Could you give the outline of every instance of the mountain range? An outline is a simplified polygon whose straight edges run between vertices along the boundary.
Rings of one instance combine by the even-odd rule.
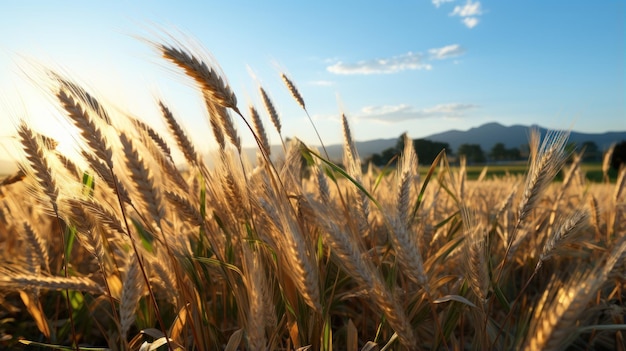
[[[433,141],[448,143],[452,152],[456,152],[461,144],[479,144],[484,152],[489,152],[496,143],[502,143],[508,148],[519,147],[528,143],[528,138],[531,127],[539,130],[543,136],[547,133],[547,129],[536,125],[530,126],[517,125],[507,126],[493,122],[469,129],[465,131],[457,130],[452,130],[427,136],[423,138]],[[605,150],[612,144],[626,139],[626,131],[608,132],[595,134],[570,131],[569,141],[575,143],[581,143],[589,141],[594,142],[601,151]],[[354,142],[361,158],[365,159],[374,154],[396,145],[398,138],[380,139]],[[332,160],[341,160],[344,147],[340,144],[326,145],[327,152]],[[0,174],[8,174],[15,171],[17,167],[14,162],[0,159]],[[248,148],[244,150],[251,160],[255,160],[256,148]],[[272,146],[272,154],[277,155],[282,150],[280,146]]]
[[[479,144],[484,152],[489,152],[496,143],[502,143],[508,148],[517,148],[528,143],[528,138],[531,128],[537,128],[544,137],[549,130],[536,125],[528,126],[519,125],[505,126],[498,123],[492,122],[465,131],[457,130],[452,130],[427,136],[422,138],[434,141],[448,143],[452,152],[456,152],[461,144]],[[569,137],[569,142],[580,144],[589,141],[594,142],[601,151],[608,149],[612,143],[619,142],[626,139],[626,131],[598,133],[586,133],[571,131]],[[367,141],[359,141],[355,143],[361,158],[364,159],[376,153],[396,145],[398,138],[391,139],[379,139]],[[328,145],[326,148],[331,159],[341,159],[343,145]]]

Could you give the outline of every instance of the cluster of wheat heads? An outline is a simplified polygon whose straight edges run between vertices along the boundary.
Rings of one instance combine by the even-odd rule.
[[[26,157],[17,175],[5,178],[0,186],[0,335],[3,345],[16,346],[17,340],[34,345],[103,347],[112,350],[140,349],[231,350],[333,349],[346,350],[406,349],[410,350],[607,349],[623,349],[624,248],[626,243],[625,169],[614,184],[587,184],[579,166],[581,157],[565,153],[567,133],[531,134],[529,172],[525,178],[509,176],[466,181],[464,166],[450,169],[443,151],[424,175],[419,172],[416,152],[407,136],[394,173],[362,167],[346,117],[342,115],[345,149],[342,167],[296,140],[284,145],[284,156],[278,161],[272,158],[261,115],[254,106],[242,110],[218,68],[202,55],[178,44],[153,44],[158,52],[198,86],[209,114],[209,124],[219,147],[210,168],[168,105],[160,99],[157,103],[173,139],[163,137],[152,127],[105,104],[69,78],[49,71],[49,92],[81,135],[80,159],[58,153],[55,142],[21,122],[17,134]],[[258,158],[254,164],[242,157],[238,126],[253,135],[258,145]],[[280,119],[267,92],[259,88],[267,115],[282,138]],[[168,140],[174,140],[184,157],[184,166],[175,165]],[[308,116],[303,99],[291,80],[282,75],[287,87]],[[553,182],[554,175],[563,170],[564,182]]]

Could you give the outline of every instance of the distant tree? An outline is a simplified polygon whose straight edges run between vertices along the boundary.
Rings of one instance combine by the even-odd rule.
[[[378,166],[385,166],[401,153],[400,151],[394,147],[390,147],[382,151],[378,154],[374,154],[365,160],[365,164],[370,162]]]
[[[481,163],[485,162],[485,158],[483,150],[479,144],[461,144],[457,153],[459,156],[464,155],[468,163]]]
[[[565,149],[566,154],[572,154],[580,149],[578,144],[570,141],[566,144]]]
[[[494,145],[491,150],[489,154],[490,160],[497,161],[507,161],[518,160],[522,158],[521,152],[519,148],[511,148],[509,149],[505,147],[504,143],[499,142]]]
[[[503,143],[499,142],[494,145],[491,150],[490,155],[491,159],[497,161],[501,161],[507,159],[507,151],[508,151]]]
[[[586,141],[581,144],[581,151],[583,151],[584,152],[583,157],[583,161],[599,161],[601,158],[601,154],[598,147],[596,143],[592,141]]]
[[[507,159],[510,160],[518,160],[522,159],[522,157],[521,152],[519,148],[512,148],[506,150]]]
[[[397,141],[395,147],[396,150],[401,153],[404,149],[404,143],[405,137],[407,134],[407,132],[404,132],[399,136]]]
[[[520,145],[520,149],[519,147],[520,153],[520,158],[527,159],[530,157],[530,147],[528,143],[527,143]]]
[[[450,147],[448,143],[442,142],[433,141],[425,139],[416,139],[412,141],[418,157],[418,163],[425,165],[430,165],[435,159],[439,153],[443,150],[450,150]]]
[[[612,168],[618,171],[621,165],[626,165],[626,140],[624,140],[617,144],[616,144],[612,154],[611,163]]]
[[[413,139],[413,145],[418,157],[418,163],[425,165],[430,165],[439,153],[444,149],[450,150],[449,143],[433,141],[425,139]],[[395,146],[384,150],[379,153],[373,154],[365,162],[371,162],[375,165],[379,166],[383,166],[387,164],[395,157],[399,156],[402,152],[404,148],[404,134],[399,137]]]

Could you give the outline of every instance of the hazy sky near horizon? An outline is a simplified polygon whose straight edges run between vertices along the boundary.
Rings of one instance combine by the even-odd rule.
[[[200,147],[210,147],[211,134],[200,99],[190,83],[156,53],[144,39],[158,39],[168,33],[185,43],[196,42],[215,58],[238,98],[242,112],[252,103],[260,110],[273,144],[280,142],[265,113],[258,92],[259,82],[267,89],[280,114],[285,138],[296,136],[310,144],[319,144],[305,115],[281,82],[279,73],[286,72],[298,86],[325,144],[341,141],[340,113],[347,114],[355,139],[395,138],[405,131],[415,138],[451,129],[468,129],[494,120],[503,124],[537,124],[550,128],[568,128],[587,133],[626,130],[625,73],[625,1],[475,1],[471,0],[329,1],[302,2],[298,1],[65,1],[61,2],[24,0],[0,3],[0,142],[10,139],[17,121],[24,116],[40,131],[61,140],[68,139],[68,127],[57,127],[56,112],[44,90],[33,85],[37,65],[58,69],[82,83],[97,96],[165,131],[154,99],[163,97]],[[247,146],[253,144],[248,132],[240,125],[239,132]]]

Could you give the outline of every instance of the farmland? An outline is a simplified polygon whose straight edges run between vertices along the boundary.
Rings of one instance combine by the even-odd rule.
[[[207,166],[170,106],[158,99],[161,116],[171,135],[166,139],[150,126],[108,105],[68,77],[49,69],[44,87],[82,137],[78,159],[58,152],[55,141],[21,121],[16,132],[24,154],[22,173],[4,178],[0,190],[0,345],[4,347],[97,347],[115,350],[137,350],[148,347],[193,350],[286,350],[310,347],[315,350],[405,350],[564,349],[623,349],[624,251],[626,247],[626,169],[603,181],[607,169],[599,165],[585,165],[565,151],[568,133],[554,132],[546,136],[530,133],[530,158],[526,164],[490,166],[482,177],[483,167],[450,165],[444,152],[430,166],[419,166],[413,144],[407,141],[395,167],[384,170],[362,167],[346,115],[342,116],[344,156],[340,166],[328,160],[323,149],[311,148],[295,139],[284,144],[284,157],[272,162],[265,128],[281,129],[280,120],[265,90],[259,86],[265,109],[242,105],[208,58],[177,43],[151,43],[160,56],[197,87],[209,116],[208,121],[219,149],[211,167]],[[240,133],[253,133],[258,146],[256,163],[241,156]],[[307,116],[306,100],[286,74],[280,76]],[[171,154],[176,147],[184,157],[185,169],[177,168]]]

